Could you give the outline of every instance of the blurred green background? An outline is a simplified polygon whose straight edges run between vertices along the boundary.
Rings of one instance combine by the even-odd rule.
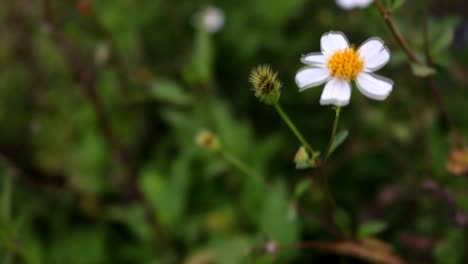
[[[370,263],[358,257],[315,249],[281,248],[272,254],[265,252],[266,244],[289,245],[303,241],[335,241],[339,238],[328,232],[323,220],[323,188],[315,183],[304,185],[317,170],[296,170],[293,160],[299,144],[272,107],[261,103],[254,96],[248,81],[249,71],[258,64],[271,64],[284,84],[280,102],[315,149],[322,150],[326,147],[334,114],[332,108],[318,105],[322,88],[314,88],[300,94],[293,80],[303,54],[320,50],[320,35],[331,30],[343,31],[355,46],[376,35],[385,41],[392,53],[390,64],[378,72],[396,82],[391,96],[384,102],[371,101],[354,89],[350,104],[343,109],[340,127],[348,129],[349,137],[333,156],[327,168],[331,190],[339,206],[336,218],[341,227],[357,237],[377,239],[407,263],[468,263],[468,178],[468,152],[460,147],[468,135],[468,6],[463,0],[429,1],[429,17],[424,16],[424,1],[405,1],[392,13],[396,23],[420,59],[424,59],[424,24],[428,21],[430,47],[436,73],[434,77],[455,128],[445,126],[426,80],[412,73],[408,60],[373,4],[365,9],[341,10],[334,1],[290,0],[219,1],[129,0],[100,1],[86,0],[8,0],[0,2],[0,220],[0,263],[166,263],[206,264],[255,263]],[[195,136],[204,128],[218,135],[225,156],[196,146]],[[223,12],[224,22],[218,32],[208,32],[198,21],[206,15],[209,6],[214,6]],[[233,158],[245,163],[252,173],[246,173],[233,162]],[[399,1],[384,1],[390,8]],[[311,191],[301,192],[307,186]]]

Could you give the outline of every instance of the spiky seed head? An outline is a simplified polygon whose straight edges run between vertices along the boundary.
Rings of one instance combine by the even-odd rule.
[[[274,72],[269,65],[260,65],[252,70],[249,79],[250,83],[252,84],[255,95],[257,97],[263,102],[270,105],[276,104],[278,101],[280,96],[280,92],[282,85],[281,81],[277,78],[277,72]]]

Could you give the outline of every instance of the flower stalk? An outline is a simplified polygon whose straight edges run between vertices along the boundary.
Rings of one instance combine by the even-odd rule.
[[[250,75],[249,80],[252,85],[256,97],[260,99],[260,101],[268,105],[273,105],[275,109],[299,141],[306,149],[310,154],[315,154],[310,144],[306,140],[299,130],[293,122],[282,108],[279,103],[280,94],[281,94],[282,83],[277,76],[277,72],[274,72],[269,65],[260,65],[253,69]]]
[[[331,148],[333,144],[333,142],[335,138],[338,125],[340,117],[341,108],[340,106],[336,106],[335,108],[334,106],[335,112],[335,116],[331,133],[327,149],[325,158],[325,162],[327,161],[331,153]]]
[[[250,167],[244,162],[242,160],[235,156],[231,153],[224,150],[221,150],[221,154],[225,160],[231,164],[232,166],[236,168],[240,171],[248,176],[255,178],[261,179],[262,177],[254,170]]]
[[[314,153],[313,149],[298,129],[294,124],[293,122],[282,108],[278,102],[274,104],[275,109],[296,137],[300,142],[310,153]]]
[[[269,186],[266,182],[263,177],[252,168],[239,158],[230,152],[226,150],[217,135],[211,131],[207,129],[201,129],[195,136],[195,143],[201,148],[207,151],[221,155],[223,159],[227,161],[231,166],[237,169],[246,175],[256,179],[264,185]]]
[[[328,159],[332,151],[331,150],[336,134],[340,118],[341,108],[340,106],[334,106],[335,114],[329,141],[324,159],[321,167],[322,181],[326,198],[326,217],[329,222],[332,223],[335,229],[339,236],[346,236],[346,230],[341,230],[340,226],[336,222],[335,215],[337,211],[336,208],[337,208],[336,203],[330,188],[329,183],[328,176],[326,172],[326,168]]]

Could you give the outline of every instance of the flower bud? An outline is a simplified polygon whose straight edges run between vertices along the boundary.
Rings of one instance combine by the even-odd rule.
[[[260,65],[253,69],[251,72],[249,80],[252,85],[256,96],[263,102],[270,105],[275,105],[278,101],[280,96],[280,92],[282,85],[281,81],[277,77],[277,72],[273,72],[273,71],[269,65]]]
[[[202,148],[208,150],[212,151],[216,151],[220,149],[220,142],[217,136],[212,132],[206,129],[202,129],[204,130],[199,131],[196,136],[195,139],[196,144]]]
[[[294,162],[296,165],[296,169],[302,169],[311,168],[316,166],[316,160],[318,156],[318,153],[313,153],[312,158],[311,156],[307,151],[305,147],[301,146],[298,150],[295,155]]]

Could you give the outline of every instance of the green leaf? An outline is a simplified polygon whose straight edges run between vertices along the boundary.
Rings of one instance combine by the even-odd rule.
[[[329,151],[327,155],[328,156],[330,156],[336,149],[339,146],[345,141],[349,134],[350,133],[346,130],[345,130],[338,132],[335,136],[332,143]]]
[[[170,103],[178,105],[184,105],[182,106],[188,105],[192,102],[191,98],[186,91],[183,90],[181,86],[177,83],[171,80],[158,79],[153,82],[150,88],[150,92],[152,96],[156,99]]]
[[[51,249],[51,260],[46,263],[68,263],[72,264],[87,263],[103,263],[105,259],[105,250],[106,246],[105,241],[105,235],[104,230],[95,228],[86,229],[82,228],[76,228],[60,237],[55,238],[53,246]]]
[[[183,71],[184,77],[187,82],[191,84],[195,84],[199,83],[206,84],[210,83],[213,77],[213,66],[215,58],[214,46],[213,46],[211,33],[207,32],[201,28],[197,31],[195,37],[194,44],[191,61]]]
[[[358,237],[362,238],[366,237],[373,236],[384,231],[387,227],[387,223],[382,221],[369,221],[360,226],[357,233]]]
[[[450,44],[453,42],[454,36],[455,25],[448,25],[443,29],[445,30],[440,30],[440,32],[434,40],[431,46],[431,52],[434,56],[435,55],[442,52],[449,48]]]
[[[336,223],[339,227],[339,228],[347,233],[350,233],[352,222],[352,221],[349,215],[346,211],[345,209],[338,207],[335,211],[334,216]]]
[[[411,69],[414,75],[420,77],[425,77],[436,74],[436,70],[426,65],[415,63],[411,63]]]
[[[310,179],[303,179],[303,180],[299,182],[296,186],[295,190],[294,195],[296,198],[300,198],[310,187],[311,183]]]
[[[142,172],[139,183],[145,195],[160,217],[162,222],[172,228],[177,228],[178,224],[184,219],[183,215],[185,212],[187,203],[189,202],[188,193],[192,178],[190,169],[191,163],[191,158],[190,154],[186,153],[180,156],[171,163],[168,174],[166,175],[161,174],[157,169],[149,167]]]
[[[394,0],[391,6],[391,10],[394,11],[395,11],[401,7],[405,1],[406,0]]]
[[[239,236],[235,237],[224,237],[215,239],[211,242],[211,246],[215,261],[211,263],[227,264],[231,264],[244,263],[245,255],[246,250],[249,248],[249,242],[246,238]]]
[[[298,240],[298,225],[297,221],[289,219],[289,213],[288,201],[287,201],[285,188],[283,184],[278,184],[267,194],[264,205],[260,222],[262,232],[272,239],[282,243],[292,243]]]

